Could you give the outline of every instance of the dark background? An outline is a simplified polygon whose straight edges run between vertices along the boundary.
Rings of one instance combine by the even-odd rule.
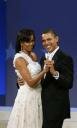
[[[72,89],[70,91],[70,95],[71,107],[76,108],[77,106],[77,99],[76,101],[77,93],[77,1],[75,0],[0,0],[0,104],[3,105],[13,105],[14,99],[16,95],[17,91],[16,82],[16,76],[14,72],[13,64],[12,63],[15,51],[15,43],[17,31],[18,31],[22,28],[26,27],[27,28],[33,28],[36,34],[36,46],[35,51],[39,57],[39,61],[40,59],[40,58],[44,52],[44,51],[41,44],[41,33],[44,29],[53,27],[56,30],[60,37],[60,46],[64,52],[65,52],[73,57],[74,61],[74,85]]]

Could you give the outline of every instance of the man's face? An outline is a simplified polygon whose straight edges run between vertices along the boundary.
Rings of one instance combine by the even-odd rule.
[[[58,36],[56,36],[53,34],[49,32],[49,33],[42,34],[42,44],[44,48],[45,48],[47,52],[52,52],[57,48],[58,44],[57,45],[58,41]]]

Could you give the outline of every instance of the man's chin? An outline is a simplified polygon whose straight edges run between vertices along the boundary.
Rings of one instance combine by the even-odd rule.
[[[47,53],[48,52],[50,53],[54,51],[50,49],[47,49]]]

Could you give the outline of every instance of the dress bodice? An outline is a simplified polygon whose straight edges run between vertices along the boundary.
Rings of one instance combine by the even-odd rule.
[[[21,57],[28,62],[27,68],[29,69],[29,73],[30,72],[32,77],[33,77],[41,71],[41,67],[39,63],[35,61],[32,60],[28,55],[23,52],[19,52],[21,53],[16,53],[14,57],[13,64],[15,68],[15,71],[18,77],[22,78],[22,77],[19,72],[16,68],[15,66],[15,62],[17,58]]]

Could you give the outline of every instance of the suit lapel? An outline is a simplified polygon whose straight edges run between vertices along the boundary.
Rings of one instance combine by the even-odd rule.
[[[58,55],[60,54],[60,48],[55,54],[52,59],[52,61],[53,59],[55,63],[58,59]]]

